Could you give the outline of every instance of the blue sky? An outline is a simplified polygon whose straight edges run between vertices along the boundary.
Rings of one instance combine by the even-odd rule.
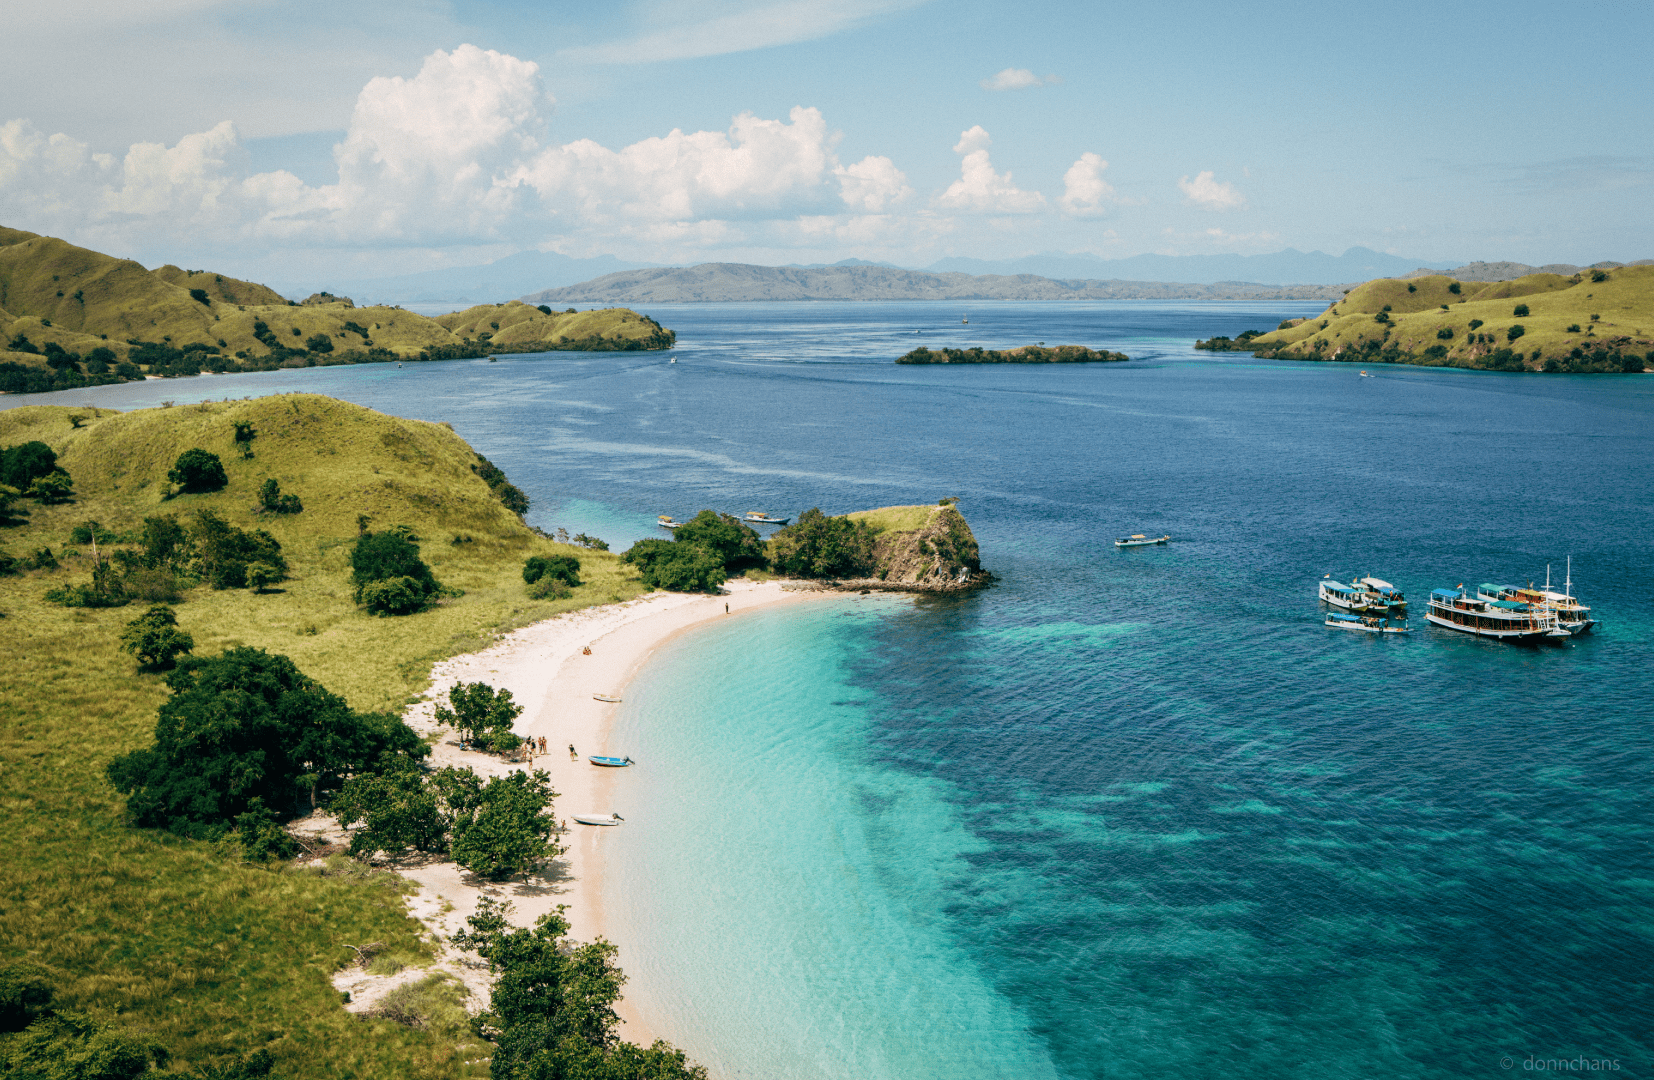
[[[1425,260],[1622,261],[1654,255],[1654,81],[1644,54],[1654,22],[1650,4],[1462,4],[1450,9],[1292,4],[997,4],[943,0],[577,4],[368,0],[349,6],[205,0],[25,0],[8,18],[10,76],[0,102],[0,221],[138,258],[286,278],[319,267],[366,275],[478,262],[529,248],[653,261],[829,261],[852,256],[920,265],[948,255],[1001,259],[1042,252],[1202,254],[1364,246]]]

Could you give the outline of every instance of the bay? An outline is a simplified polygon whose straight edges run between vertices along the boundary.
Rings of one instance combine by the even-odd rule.
[[[1654,970],[1650,698],[1653,379],[1470,372],[1278,362],[1192,352],[1194,338],[1266,328],[1315,306],[1112,302],[1085,305],[755,304],[649,309],[680,336],[674,354],[578,354],[205,377],[0,400],[131,406],[301,390],[331,394],[400,415],[447,421],[532,496],[531,522],[630,544],[662,513],[762,509],[781,516],[959,497],[999,585],[965,599],[835,601],[754,616],[676,642],[641,677],[619,721],[638,758],[628,894],[651,946],[624,962],[684,1033],[674,1037],[725,1075],[817,1077],[1256,1075],[1456,1077],[1533,1059],[1611,1059],[1633,1076],[1650,1067],[1648,971]],[[1417,604],[1432,587],[1541,580],[1571,556],[1575,584],[1604,625],[1560,647],[1509,647],[1430,629],[1383,642],[1322,627],[1314,581],[1369,573],[1397,583]],[[1080,343],[1132,354],[1130,364],[906,368],[889,361],[915,345],[1006,345]],[[1115,551],[1112,537],[1138,531],[1173,535],[1167,548]]]

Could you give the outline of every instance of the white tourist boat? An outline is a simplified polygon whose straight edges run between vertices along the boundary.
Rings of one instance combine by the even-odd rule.
[[[1371,610],[1387,610],[1388,605],[1382,601],[1365,585],[1359,582],[1349,583],[1333,581],[1328,574],[1318,584],[1319,599],[1324,602],[1354,612],[1363,612]]]
[[[571,815],[575,821],[582,824],[598,826],[616,826],[624,820],[618,813],[601,814],[587,812],[589,813],[578,813]]]
[[[1561,627],[1554,609],[1514,600],[1493,600],[1467,594],[1461,586],[1458,590],[1438,589],[1431,593],[1427,615],[1431,623],[1450,629],[1492,639],[1512,641],[1536,641],[1566,639],[1571,635]]]
[[[1387,582],[1370,576],[1359,578],[1357,583],[1366,586],[1371,593],[1375,595],[1378,601],[1388,608],[1403,608],[1407,606],[1406,598],[1399,589]]]
[[[1362,616],[1348,615],[1334,612],[1326,615],[1325,626],[1341,629],[1372,633],[1396,634],[1411,632],[1403,620],[1377,616]]]
[[[1157,538],[1149,537],[1144,534],[1135,534],[1131,536],[1114,540],[1114,545],[1118,548],[1124,548],[1141,546],[1162,545],[1166,544],[1170,539],[1169,534]]]
[[[1477,587],[1478,597],[1487,601],[1506,600],[1547,607],[1556,613],[1559,626],[1571,636],[1579,636],[1589,633],[1596,624],[1589,607],[1582,604],[1571,595],[1571,557],[1568,564],[1564,592],[1553,591],[1550,584],[1550,569],[1548,564],[1545,587],[1539,589],[1531,584],[1524,588],[1483,583]]]

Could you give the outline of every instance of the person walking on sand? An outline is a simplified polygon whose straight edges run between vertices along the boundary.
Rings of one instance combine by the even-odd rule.
[[[578,760],[578,755],[573,744],[569,744],[569,751],[571,760]]]
[[[547,742],[544,736],[538,737],[539,750],[541,754],[545,754],[548,751]]]

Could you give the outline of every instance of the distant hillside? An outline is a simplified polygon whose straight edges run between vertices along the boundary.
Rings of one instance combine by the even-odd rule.
[[[1179,256],[1144,254],[1114,260],[1088,254],[1044,254],[1012,260],[944,259],[925,267],[928,271],[1010,275],[1031,274],[1062,280],[1097,279],[1214,284],[1241,282],[1269,285],[1342,284],[1404,274],[1423,264],[1414,259],[1385,254],[1362,247],[1351,247],[1340,256],[1287,249],[1280,252],[1255,255],[1224,254]]]
[[[1533,274],[1547,274],[1570,276],[1594,269],[1612,269],[1627,265],[1633,266],[1648,265],[1654,260],[1640,260],[1627,264],[1612,262],[1599,262],[1586,267],[1569,264],[1549,264],[1537,267],[1513,262],[1473,262],[1456,268],[1440,271],[1451,278],[1466,282],[1487,283],[1513,280]],[[1401,276],[1404,280],[1434,275],[1438,271],[1422,268]]]
[[[568,303],[620,303],[624,304],[753,301],[1027,300],[1046,301],[1112,299],[1301,299],[1330,300],[1342,295],[1339,289],[1322,286],[1278,287],[1229,282],[1211,285],[1129,281],[1055,280],[1027,274],[1013,276],[934,273],[871,265],[837,266],[818,268],[775,267],[733,263],[708,263],[686,268],[668,267],[609,274],[583,284],[538,292],[524,298],[527,303],[557,305]]]
[[[187,271],[171,265],[151,272],[139,264],[20,230],[0,229],[0,390],[37,392],[152,375],[177,375],[386,361],[474,357],[499,352],[660,349],[672,347],[673,332],[632,311],[541,311],[516,301],[479,307],[440,322],[396,307],[355,307],[350,301],[289,303],[267,287],[205,271]]]
[[[1494,283],[1467,283],[1442,274],[1410,280],[1391,278],[1365,282],[1313,320],[1290,320],[1267,334],[1251,331],[1234,340],[1219,338],[1196,345],[1213,351],[1247,351],[1278,358],[1366,363],[1397,363],[1520,371],[1619,373],[1641,371],[1654,364],[1654,265],[1643,264],[1562,275],[1542,273]]]
[[[327,279],[318,286],[369,303],[500,303],[531,291],[579,283],[604,274],[645,267],[653,264],[624,261],[610,255],[579,259],[553,252],[530,252],[518,253],[483,265],[447,268],[402,275],[360,279]],[[295,286],[287,290],[295,297],[311,292],[311,285]]]

